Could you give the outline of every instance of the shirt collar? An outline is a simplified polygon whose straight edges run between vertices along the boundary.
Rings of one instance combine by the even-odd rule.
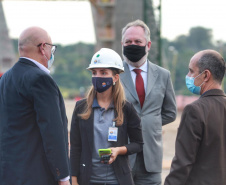
[[[98,103],[97,99],[95,98],[94,98],[92,106],[94,108],[101,108]]]
[[[223,90],[221,89],[211,89],[203,93],[200,97],[201,98],[207,96],[226,96]]]
[[[48,70],[45,66],[38,62],[33,59],[25,57],[21,57],[19,58],[24,58],[28,60],[29,60],[35,64],[42,70],[48,74],[50,74],[50,70]]]
[[[146,62],[141,66],[138,68],[145,72],[147,72],[148,67],[147,64],[147,59]],[[134,71],[132,70],[137,68],[133,66],[132,66],[129,64],[128,64],[130,72],[131,71]]]
[[[95,97],[93,101],[92,107],[95,108],[101,108],[100,105],[99,105],[97,100],[96,97]],[[109,106],[109,108],[114,108],[114,106],[113,101],[112,101]]]

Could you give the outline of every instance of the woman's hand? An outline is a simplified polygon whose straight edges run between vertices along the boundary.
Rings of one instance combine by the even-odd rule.
[[[108,164],[112,164],[116,159],[119,153],[119,148],[117,147],[115,148],[110,148],[111,150],[111,156],[109,161]]]
[[[111,154],[110,160],[109,160],[108,164],[112,164],[116,159],[118,155],[125,155],[127,152],[127,148],[124,146],[120,147],[110,148],[112,153]]]

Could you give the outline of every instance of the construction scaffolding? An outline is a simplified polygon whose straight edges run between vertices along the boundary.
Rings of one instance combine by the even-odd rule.
[[[151,39],[152,43],[151,50],[149,55],[149,59],[153,62],[161,65],[161,51],[160,20],[158,20],[159,25],[156,22],[155,11],[153,5],[153,0],[90,0],[93,17],[96,37],[96,51],[104,47],[113,49],[120,54],[122,54],[121,39],[121,32],[123,27],[129,22],[134,21],[138,19],[143,20],[148,26],[151,32]],[[12,67],[16,60],[15,53],[13,49],[13,46],[8,34],[8,31],[3,9],[2,0],[0,0],[0,75]],[[160,11],[161,4],[160,2],[159,9]],[[158,1],[161,2],[161,0]]]
[[[6,22],[3,8],[2,3],[2,1],[0,0],[0,77],[4,73],[14,65],[16,61],[15,51],[14,51],[12,42],[10,38],[9,38],[7,25]]]
[[[123,27],[128,23],[135,20],[139,19],[144,21],[148,26],[151,32],[151,36],[152,46],[150,53],[149,58],[152,62],[160,64],[160,58],[161,52],[159,52],[159,46],[161,41],[160,38],[160,26],[156,24],[154,13],[154,9],[153,7],[152,0],[94,0],[90,0],[92,7],[92,12],[94,21],[94,25],[96,36],[97,43],[96,44],[96,51],[103,47],[111,48],[120,54],[122,54],[121,39],[121,32]]]

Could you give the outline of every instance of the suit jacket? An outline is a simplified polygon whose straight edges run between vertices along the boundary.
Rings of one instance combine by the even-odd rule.
[[[64,102],[60,92],[55,82],[51,77],[32,62],[26,59],[20,58],[18,62],[7,72],[2,77],[0,81],[0,181],[1,185],[58,185],[58,180],[69,176],[68,145],[67,118],[66,118]]]
[[[78,177],[78,183],[82,185],[89,185],[90,178],[92,170],[92,159],[93,141],[94,137],[93,128],[94,112],[93,110],[88,120],[81,119],[78,114],[82,113],[86,104],[86,100],[82,100],[77,102],[73,114],[71,126],[71,132],[70,136],[71,150],[70,156],[71,168],[71,175]],[[140,126],[140,119],[137,114],[135,110],[131,104],[127,102],[123,108],[124,117],[124,121],[122,125],[118,127],[118,138],[117,142],[113,142],[113,147],[126,146],[128,151],[127,150],[127,155],[118,155],[115,161],[112,163],[114,171],[120,185],[135,185],[132,179],[131,170],[129,166],[128,155],[141,151],[143,143],[141,127]],[[132,143],[128,144],[128,136],[130,139]]]
[[[166,177],[165,185],[226,185],[226,112],[226,97],[223,91],[218,89],[214,89],[206,92],[196,101],[191,104],[186,106],[183,112],[176,140],[176,153],[172,163],[170,174]]]
[[[147,85],[144,103],[141,110],[139,99],[129,70],[128,64],[124,62],[124,66],[125,72],[120,75],[120,78],[124,88],[127,100],[133,104],[141,119],[142,130],[144,142],[143,149],[144,161],[147,172],[161,172],[162,168],[162,126],[171,122],[175,120],[176,116],[176,107],[175,96],[171,80],[169,71],[154,64],[148,61]],[[133,166],[135,162],[136,155],[132,155],[130,158],[131,165]]]

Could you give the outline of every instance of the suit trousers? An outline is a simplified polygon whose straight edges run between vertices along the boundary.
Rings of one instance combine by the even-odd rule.
[[[133,178],[135,185],[161,185],[161,173],[147,172],[145,168],[143,154],[143,152],[139,152],[137,155],[135,163],[133,168],[132,171]]]

